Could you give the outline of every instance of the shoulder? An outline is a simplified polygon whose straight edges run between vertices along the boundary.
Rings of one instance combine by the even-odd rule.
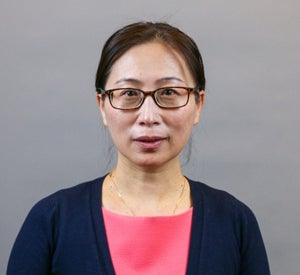
[[[256,223],[256,219],[251,209],[243,202],[238,199],[228,192],[211,187],[201,182],[190,180],[190,182],[192,197],[197,203],[202,204],[208,213],[215,215],[215,217],[224,217],[248,223],[250,221]]]
[[[195,207],[198,213],[202,213],[203,217],[203,222],[207,230],[216,234],[216,235],[221,234],[225,236],[231,236],[231,240],[235,239],[237,242],[239,247],[244,251],[249,246],[258,247],[263,250],[263,244],[258,222],[252,210],[244,203],[227,192],[213,188],[201,182],[190,181],[190,184],[192,192],[192,197],[195,203]]]
[[[30,211],[29,216],[49,216],[54,215],[58,210],[63,212],[65,208],[76,212],[80,208],[82,208],[91,198],[96,197],[96,193],[100,195],[100,189],[102,184],[103,178],[98,178],[93,180],[81,183],[69,188],[62,189],[51,194],[37,202]]]
[[[192,196],[198,198],[196,199],[204,200],[207,202],[217,204],[222,204],[227,203],[240,206],[246,206],[242,202],[235,197],[229,193],[223,190],[217,189],[209,186],[201,182],[192,180],[189,180],[190,185],[192,194]]]
[[[70,247],[74,244],[75,233],[85,225],[90,223],[90,219],[87,218],[91,199],[95,198],[100,196],[100,192],[102,177],[88,182],[82,183],[70,188],[60,190],[42,199],[35,204],[27,216],[19,232],[12,250],[8,266],[8,270],[7,274],[48,274],[51,267],[51,260],[56,253],[63,253]],[[83,234],[77,234],[76,239],[80,240],[80,236],[88,236],[86,232]]]
[[[20,236],[26,236],[34,234],[42,236],[42,238],[47,235],[47,240],[52,239],[53,235],[56,232],[62,229],[78,226],[85,218],[89,212],[92,200],[99,199],[101,186],[102,182],[102,178],[97,178],[97,179],[79,184],[73,187],[60,190],[38,201],[30,210],[24,222],[20,232]]]
[[[201,242],[203,249],[209,254],[214,256],[214,265],[209,267],[211,270],[218,268],[225,270],[224,274],[231,274],[239,269],[241,274],[269,274],[268,262],[264,245],[260,230],[255,216],[249,207],[244,203],[227,192],[210,187],[203,183],[190,180],[191,195],[193,200],[194,212],[193,228],[195,233],[193,239],[194,242]],[[223,267],[220,264],[224,263]]]

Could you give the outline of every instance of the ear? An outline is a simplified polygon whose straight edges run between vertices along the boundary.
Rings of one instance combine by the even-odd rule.
[[[106,115],[105,108],[105,104],[104,99],[106,98],[101,96],[103,95],[97,94],[96,97],[99,108],[102,116],[103,123],[106,127],[107,125]]]
[[[196,102],[196,107],[195,107],[196,109],[194,121],[194,125],[195,125],[199,122],[202,110],[204,104],[205,96],[205,91],[203,90],[202,89],[199,93],[199,98]]]

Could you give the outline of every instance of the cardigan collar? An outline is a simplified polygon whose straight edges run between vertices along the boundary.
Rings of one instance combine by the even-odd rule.
[[[101,210],[102,186],[105,176],[95,180],[91,187],[90,192],[90,209],[92,216],[92,221],[94,232],[95,237],[97,245],[100,269],[104,271],[104,274],[111,275],[115,275],[112,260],[109,252],[109,248],[107,239],[105,231],[104,220],[103,215]],[[201,254],[201,248],[204,214],[203,195],[201,191],[198,187],[199,183],[192,181],[188,179],[190,187],[193,205],[192,227],[187,268],[186,274],[189,275],[199,274],[199,261]]]

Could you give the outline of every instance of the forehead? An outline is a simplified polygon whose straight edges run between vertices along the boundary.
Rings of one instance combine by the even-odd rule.
[[[135,79],[142,83],[150,83],[156,82],[160,79],[164,79],[167,81],[180,80],[187,85],[192,85],[194,82],[185,60],[181,54],[175,50],[161,42],[155,41],[135,46],[126,51],[113,65],[107,81],[107,86],[110,86],[114,84],[118,84],[123,79]]]

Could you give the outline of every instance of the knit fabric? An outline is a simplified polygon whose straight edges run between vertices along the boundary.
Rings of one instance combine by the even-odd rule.
[[[113,263],[109,250],[103,215],[101,209],[102,185],[104,177],[85,183],[81,184],[71,188],[59,191],[38,202],[32,209],[26,219],[13,246],[7,269],[7,275],[44,275],[48,274],[79,275],[97,275],[101,274],[110,275],[115,274]],[[255,217],[249,208],[226,192],[214,189],[202,183],[189,180],[193,205],[192,222],[186,274],[195,275],[270,275],[265,249],[259,228]],[[166,270],[166,274],[174,275]]]

